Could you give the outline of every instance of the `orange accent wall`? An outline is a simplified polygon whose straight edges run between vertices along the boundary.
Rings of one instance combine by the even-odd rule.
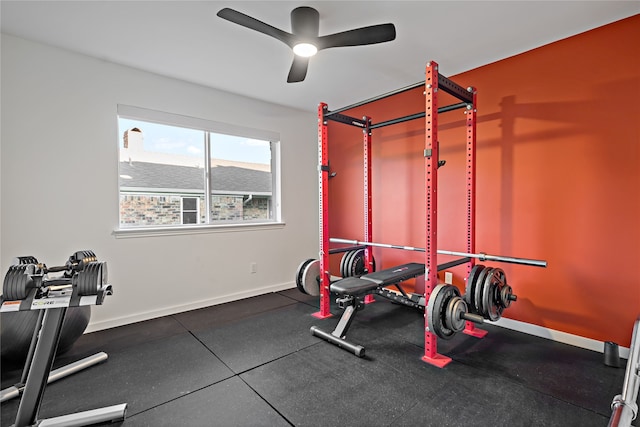
[[[476,86],[478,93],[477,214],[476,251],[492,254],[548,260],[548,269],[507,264],[485,263],[503,269],[519,300],[503,313],[505,317],[601,341],[614,341],[628,348],[633,324],[640,311],[640,52],[640,14],[449,78],[462,86]],[[373,241],[424,248],[424,123],[421,119],[373,130]],[[329,122],[329,152],[331,168],[338,175],[330,181],[330,236],[363,239],[362,131],[355,127]],[[439,171],[438,249],[465,251],[465,119],[462,110],[439,114],[440,158],[448,162]],[[375,123],[424,111],[424,96],[420,88],[344,112],[352,117],[370,116]],[[424,262],[423,253],[375,248],[374,253],[379,269],[411,261]],[[464,292],[465,267],[453,268],[454,282]],[[339,256],[332,256],[332,272],[338,275]],[[440,96],[440,106],[450,103],[444,94]],[[417,69],[416,82],[425,75]]]

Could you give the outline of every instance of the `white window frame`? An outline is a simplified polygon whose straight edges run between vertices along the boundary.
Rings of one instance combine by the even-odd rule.
[[[252,128],[182,115],[154,110],[133,106],[118,104],[117,108],[116,127],[118,118],[136,119],[165,125],[182,127],[209,132],[262,140],[271,141],[272,203],[272,218],[261,221],[248,221],[218,224],[209,222],[185,225],[161,226],[145,226],[126,228],[120,227],[120,221],[112,233],[116,237],[142,237],[156,235],[191,234],[217,232],[258,230],[282,228],[286,224],[282,221],[281,202],[280,147],[280,134],[277,132]],[[210,217],[210,201],[211,193],[205,199],[205,207],[208,211],[207,222]],[[116,187],[119,201],[120,189],[119,183]],[[211,180],[208,175],[206,181]],[[209,157],[209,151],[205,156]]]

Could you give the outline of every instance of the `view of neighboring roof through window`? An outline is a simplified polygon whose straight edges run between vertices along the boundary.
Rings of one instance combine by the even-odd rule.
[[[272,154],[272,141],[239,136],[124,117],[119,117],[119,219],[120,229],[159,227],[181,227],[196,224],[234,224],[272,222],[277,221],[276,160]]]

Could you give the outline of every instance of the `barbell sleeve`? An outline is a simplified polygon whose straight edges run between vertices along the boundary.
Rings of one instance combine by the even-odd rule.
[[[476,314],[470,313],[463,313],[459,316],[463,319],[478,324],[483,324],[485,319],[481,316]]]

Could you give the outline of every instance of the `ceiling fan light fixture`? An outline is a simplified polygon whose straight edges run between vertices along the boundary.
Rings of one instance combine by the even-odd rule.
[[[314,56],[317,52],[318,51],[317,47],[312,44],[308,43],[297,43],[293,48],[293,52],[297,55],[303,57],[309,57]]]

